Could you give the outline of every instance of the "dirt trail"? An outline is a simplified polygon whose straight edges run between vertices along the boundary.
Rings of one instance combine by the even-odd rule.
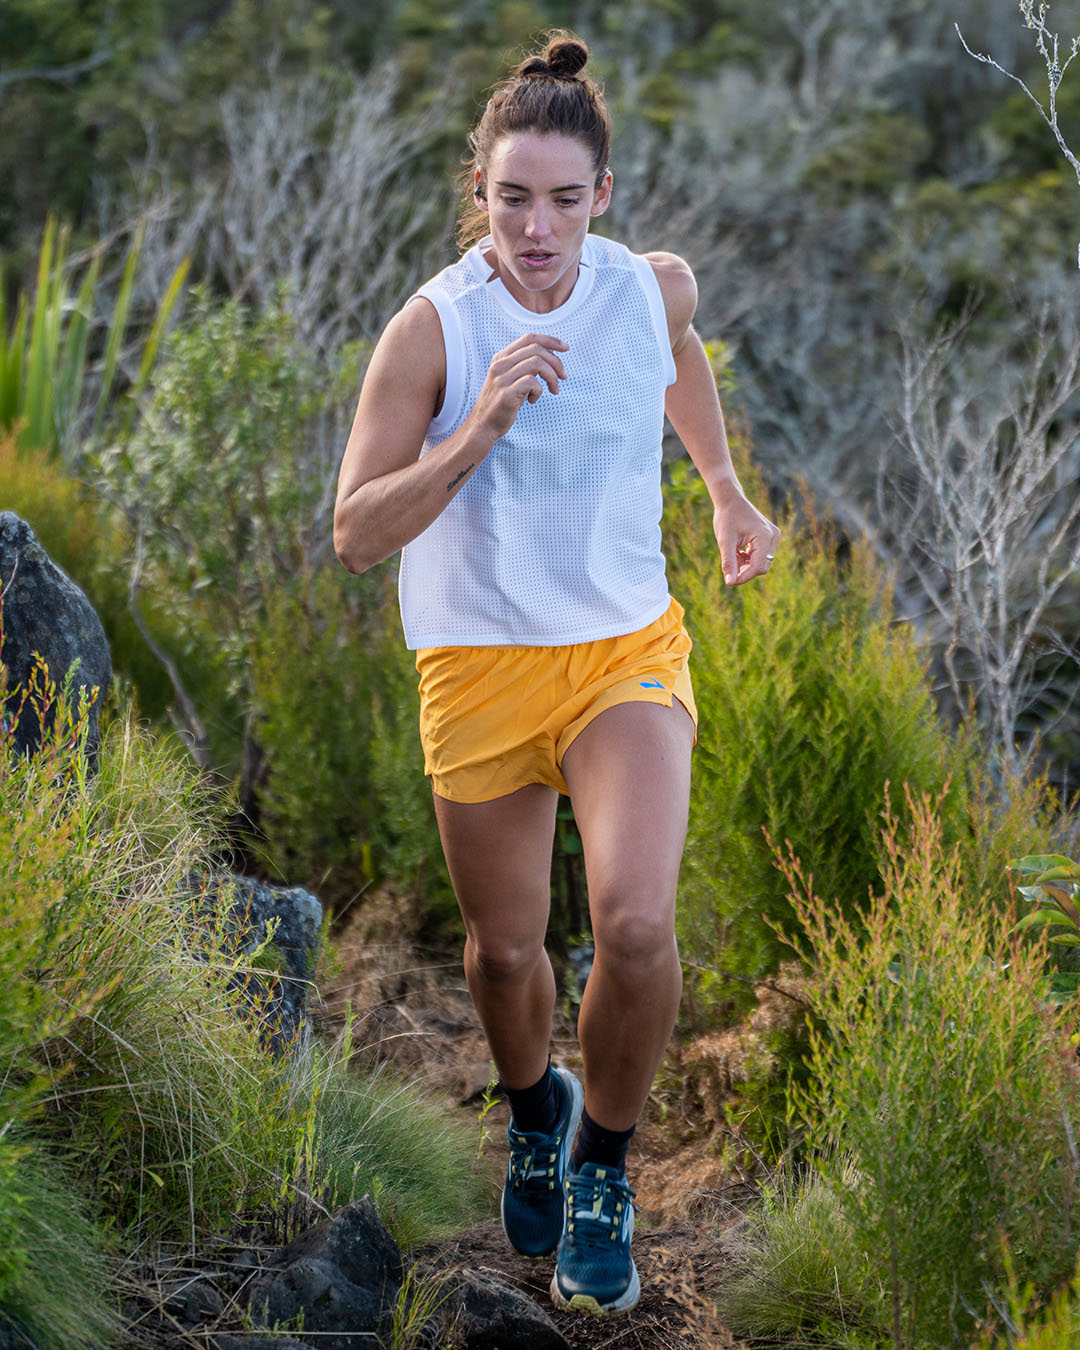
[[[748,1190],[725,1169],[704,1138],[693,1139],[693,1121],[663,1121],[661,1106],[651,1101],[632,1144],[631,1173],[639,1214],[633,1249],[643,1285],[641,1302],[628,1316],[601,1320],[552,1310],[548,1293],[552,1263],[526,1261],[508,1247],[497,1217],[475,1226],[453,1240],[416,1254],[426,1265],[483,1267],[497,1272],[533,1297],[550,1313],[571,1346],[628,1350],[718,1350],[738,1344],[717,1321],[709,1295],[726,1260],[726,1236],[739,1218],[735,1201]],[[342,1014],[347,1000],[357,1018],[354,1040],[442,1096],[475,1126],[479,1143],[482,1125],[488,1133],[483,1156],[490,1169],[494,1210],[505,1157],[506,1103],[499,1101],[479,1119],[490,1068],[486,1044],[466,990],[459,960],[422,957],[403,939],[391,905],[381,917],[373,920],[371,908],[335,936],[342,967],[324,987],[325,1015],[331,1021]],[[552,1057],[573,1069],[581,1068],[569,1005],[556,1016]]]

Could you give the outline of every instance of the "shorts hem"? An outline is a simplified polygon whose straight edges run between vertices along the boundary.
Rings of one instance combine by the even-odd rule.
[[[536,776],[527,777],[518,783],[511,779],[502,785],[493,785],[489,788],[466,790],[456,789],[451,786],[443,787],[443,776],[429,772],[427,775],[431,782],[433,793],[444,800],[457,804],[480,804],[509,796],[525,787],[532,786],[542,786],[547,787],[563,795],[568,795],[568,789],[560,774],[560,785]]]
[[[632,693],[628,690],[619,690],[622,696],[608,699],[599,698],[567,731],[561,739],[556,751],[556,759],[560,768],[565,755],[581,733],[604,712],[614,707],[632,703],[647,703],[671,708],[677,702],[691,718],[694,729],[693,745],[696,745],[698,720],[696,706],[688,705],[687,700],[674,691],[663,690],[655,693]]]

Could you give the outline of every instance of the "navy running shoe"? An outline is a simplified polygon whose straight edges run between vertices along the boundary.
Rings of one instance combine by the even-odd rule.
[[[502,1193],[501,1216],[506,1237],[517,1252],[529,1258],[545,1258],[556,1251],[563,1233],[566,1201],[564,1183],[583,1106],[583,1092],[577,1078],[566,1069],[552,1068],[563,1100],[556,1125],[551,1134],[516,1130],[512,1117],[507,1130],[510,1153],[506,1182]]]
[[[625,1176],[611,1168],[587,1162],[567,1176],[567,1223],[550,1288],[554,1305],[599,1316],[627,1312],[639,1301],[640,1281],[630,1252],[634,1223],[633,1193]]]

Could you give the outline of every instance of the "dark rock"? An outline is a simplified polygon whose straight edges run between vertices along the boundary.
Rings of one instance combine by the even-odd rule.
[[[211,1323],[221,1316],[224,1309],[224,1302],[221,1295],[214,1285],[204,1278],[185,1283],[167,1302],[167,1310],[187,1326],[196,1327]]]
[[[267,953],[257,962],[268,970],[265,975],[238,978],[250,1005],[258,1012],[270,1048],[279,1054],[305,1037],[308,993],[316,968],[323,909],[317,897],[302,888],[274,886],[233,874],[219,874],[209,877],[192,877],[191,884],[205,896],[207,913],[223,924],[235,942],[238,953],[252,953],[271,936]]]
[[[98,711],[109,686],[112,671],[110,651],[101,621],[87,597],[47,555],[28,524],[8,510],[0,512],[0,592],[2,596],[3,640],[2,659],[8,670],[8,689],[26,685],[33,675],[36,653],[40,654],[59,689],[75,662],[79,662],[71,688],[77,705],[78,689],[99,690],[89,714],[88,750],[93,757],[98,747]],[[14,746],[21,752],[34,751],[41,745],[37,718],[25,712],[13,733]]]
[[[568,1343],[539,1305],[497,1273],[484,1269],[463,1269],[459,1276],[460,1284],[449,1302],[458,1309],[458,1323],[466,1350],[567,1350]]]
[[[372,1336],[384,1333],[391,1323],[393,1305],[402,1281],[402,1264],[399,1250],[381,1222],[372,1203],[367,1197],[340,1210],[334,1217],[306,1231],[274,1257],[253,1282],[249,1302],[251,1314],[258,1326],[295,1325],[301,1316],[304,1330],[320,1333],[316,1339],[322,1350],[359,1350],[372,1344]]]

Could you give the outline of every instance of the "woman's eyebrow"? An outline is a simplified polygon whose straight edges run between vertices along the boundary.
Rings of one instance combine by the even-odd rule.
[[[584,183],[577,183],[554,188],[549,191],[555,194],[573,191],[583,191],[588,185]],[[496,186],[521,192],[528,193],[530,189],[522,185],[502,180],[496,180]]]

